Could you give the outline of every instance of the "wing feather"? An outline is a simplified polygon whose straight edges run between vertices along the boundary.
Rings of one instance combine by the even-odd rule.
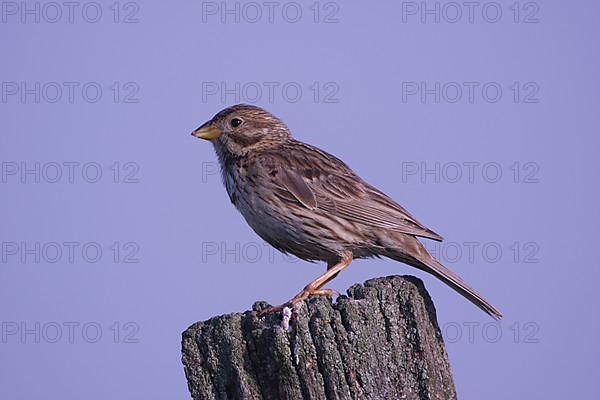
[[[300,203],[311,210],[321,210],[343,218],[353,222],[376,228],[386,229],[441,241],[442,237],[419,222],[406,210],[382,192],[365,182],[348,167],[345,163],[321,150],[300,142],[295,142],[295,147],[283,155],[281,153],[263,156],[263,164],[266,168],[277,169],[276,173],[271,174],[277,186],[286,190]],[[284,200],[290,200],[286,195]]]

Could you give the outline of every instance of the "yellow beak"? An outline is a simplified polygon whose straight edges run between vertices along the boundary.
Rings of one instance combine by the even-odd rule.
[[[196,130],[192,132],[192,135],[198,138],[208,140],[212,140],[218,138],[223,132],[217,127],[213,125],[211,121],[204,124]]]

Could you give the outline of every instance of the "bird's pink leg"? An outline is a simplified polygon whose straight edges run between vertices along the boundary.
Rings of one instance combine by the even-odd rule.
[[[329,265],[327,271],[304,287],[304,289],[286,303],[278,306],[272,307],[262,312],[261,316],[270,314],[281,311],[285,307],[293,308],[298,303],[307,299],[308,297],[318,295],[330,297],[338,293],[330,289],[322,289],[323,286],[334,278],[337,274],[348,266],[349,266],[352,261],[352,254],[347,252],[337,264]]]

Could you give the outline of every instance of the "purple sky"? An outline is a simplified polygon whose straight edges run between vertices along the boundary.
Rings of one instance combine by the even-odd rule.
[[[65,399],[189,398],[180,358],[180,333],[192,323],[215,315],[246,310],[257,299],[283,303],[325,268],[284,257],[259,240],[228,201],[218,175],[212,145],[190,137],[190,131],[228,105],[246,101],[266,108],[286,121],[296,137],[338,155],[368,181],[391,196],[447,240],[441,246],[428,241],[425,245],[502,310],[506,317],[499,325],[436,279],[390,260],[359,260],[330,285],[341,292],[351,284],[379,276],[410,273],[422,277],[436,305],[460,399],[565,398],[600,398],[597,367],[600,320],[597,313],[599,271],[594,241],[599,221],[598,195],[599,61],[597,2],[477,3],[471,8],[447,2],[426,2],[428,13],[418,1],[378,4],[349,2],[247,3],[222,3],[177,1],[148,3],[79,3],[71,9],[46,3],[1,3],[0,200],[2,206],[0,280],[0,399],[60,398]]]

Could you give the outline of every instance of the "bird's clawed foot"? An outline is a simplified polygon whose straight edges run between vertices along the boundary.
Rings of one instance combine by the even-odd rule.
[[[266,309],[259,313],[259,317],[263,318],[262,317],[283,311],[282,310],[286,307],[293,309],[299,303],[313,296],[323,296],[331,298],[335,296],[341,295],[336,291],[332,289],[325,288],[315,289],[309,288],[310,285],[305,288],[293,298],[289,301],[285,303],[278,306],[274,306]]]
[[[340,293],[332,289],[326,288],[322,288],[311,292],[309,296],[321,296],[325,297],[332,298],[335,296],[340,296]]]

